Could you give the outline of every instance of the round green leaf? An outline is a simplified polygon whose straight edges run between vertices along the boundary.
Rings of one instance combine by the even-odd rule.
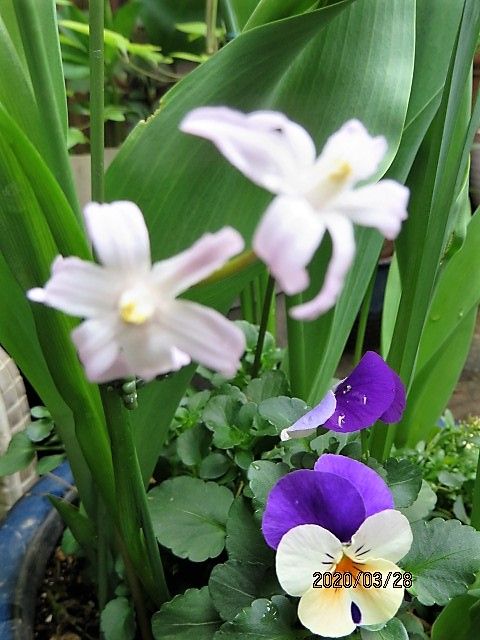
[[[101,614],[101,629],[105,640],[134,640],[136,627],[134,613],[132,606],[128,599],[124,597],[118,597],[108,602]]]
[[[229,558],[251,563],[262,564],[269,566],[273,566],[274,560],[274,555],[273,550],[268,547],[261,532],[259,523],[255,519],[251,511],[243,498],[239,497],[234,500],[229,512],[226,527],[227,536],[226,539],[226,546]]]
[[[177,556],[199,562],[218,556],[225,546],[226,524],[229,509],[233,500],[233,494],[225,487],[195,478],[180,476],[166,481],[148,493],[148,500],[154,528],[158,541],[171,550]]]
[[[39,442],[43,440],[49,436],[52,431],[54,427],[53,421],[49,418],[42,418],[30,423],[26,428],[26,433],[32,442]]]
[[[213,635],[222,623],[213,604],[208,587],[204,587],[200,589],[189,589],[182,595],[177,595],[172,601],[165,603],[152,619],[152,629],[155,640],[190,640],[194,636],[195,640],[212,640]]]
[[[193,466],[198,465],[207,454],[211,437],[206,429],[201,425],[196,425],[180,434],[177,440],[177,453],[182,462],[187,466]]]
[[[275,463],[270,461],[260,460],[252,463],[249,468],[247,474],[249,481],[251,490],[257,502],[263,505],[266,503],[268,494],[277,480],[284,476],[289,470],[288,464],[280,463]]]
[[[414,503],[420,491],[422,480],[422,473],[420,468],[406,459],[398,460],[391,458],[385,462],[385,468],[387,472],[387,483],[393,495],[396,509],[408,507]]]
[[[267,420],[278,429],[279,433],[283,429],[290,426],[306,413],[309,407],[305,402],[297,398],[291,398],[284,396],[270,398],[265,400],[260,404],[258,409],[260,416]]]
[[[202,479],[215,479],[224,475],[230,466],[230,460],[224,455],[218,452],[208,454],[210,455],[203,459],[199,467],[199,474]]]
[[[14,435],[5,454],[0,457],[0,477],[12,474],[27,467],[33,459],[35,455],[35,449],[33,444],[24,432],[21,432]]]
[[[298,630],[294,629],[295,611],[291,603],[283,596],[273,596],[271,601],[264,599],[257,599],[248,607],[238,614],[232,622],[228,622],[222,626],[215,636],[215,640],[243,640],[250,638],[257,640],[295,640],[304,635],[299,636]]]
[[[365,628],[361,629],[361,640],[409,640],[408,634],[402,622],[396,618],[392,618],[381,630],[373,631]]]

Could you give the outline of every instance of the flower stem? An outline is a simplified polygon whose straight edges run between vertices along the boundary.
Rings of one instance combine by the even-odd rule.
[[[137,560],[134,564],[136,571],[139,572],[138,559],[144,555],[145,548],[140,529],[142,529],[146,548],[147,561],[140,575],[156,605],[160,605],[169,598],[157,542],[155,537],[148,507],[147,499],[130,424],[128,411],[123,407],[122,400],[117,391],[111,387],[101,386],[102,400],[111,441],[117,499],[117,511],[120,515],[119,520],[120,533],[127,551],[131,550]]]
[[[233,39],[240,33],[240,28],[235,11],[232,5],[232,0],[223,0],[223,12],[227,28],[227,37],[229,41]]]
[[[258,376],[261,364],[261,359],[267,326],[275,288],[275,279],[269,274],[265,292],[258,338],[256,348],[254,361],[251,373],[253,379]]]
[[[354,355],[354,365],[358,364],[362,356],[366,329],[368,319],[368,315],[370,310],[373,292],[377,271],[376,266],[369,283],[361,306],[357,331]]]
[[[302,295],[286,296],[286,316],[288,347],[288,364],[289,368],[290,384],[293,396],[303,399],[305,395],[306,388],[305,383],[305,347],[303,323],[292,318],[289,314],[291,308],[302,303]]]
[[[90,139],[91,161],[91,197],[93,201],[103,202],[104,198],[104,0],[89,0],[89,48],[90,70]]]
[[[218,41],[216,35],[216,27],[218,7],[218,0],[206,0],[206,51],[207,55],[213,55],[218,49]]]
[[[477,471],[473,491],[473,503],[471,515],[471,525],[476,529],[480,531],[480,455],[479,457],[477,467]]]

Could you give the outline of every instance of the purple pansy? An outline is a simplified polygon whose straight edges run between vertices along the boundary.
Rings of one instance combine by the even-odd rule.
[[[262,524],[262,530],[267,543],[276,550],[276,573],[282,588],[290,595],[299,597],[298,616],[303,625],[313,633],[326,637],[343,637],[353,632],[357,626],[383,624],[394,616],[403,601],[403,589],[395,588],[389,579],[399,568],[395,563],[407,553],[412,543],[412,533],[407,517],[393,509],[392,494],[383,480],[376,472],[362,463],[340,455],[327,454],[320,457],[313,470],[297,470],[283,477],[273,487],[268,497]],[[335,588],[323,576],[329,573],[334,575],[347,574]],[[362,585],[361,576],[366,573],[381,578],[367,588]]]
[[[316,462],[315,470],[300,470],[290,473],[279,480],[269,494],[262,522],[262,531],[267,542],[272,548],[276,548],[284,534],[294,527],[305,524],[316,524],[330,531],[343,542],[347,542],[367,517],[384,510],[393,508],[393,497],[384,480],[374,471],[364,464],[341,455],[325,454]]]
[[[341,381],[334,389],[329,391],[319,404],[299,419],[290,427],[282,431],[281,438],[286,440],[292,437],[302,437],[311,433],[319,426],[338,432],[351,432],[363,429],[372,425],[378,420],[388,423],[395,423],[401,419],[405,406],[405,388],[400,378],[377,353],[368,350],[348,377]]]

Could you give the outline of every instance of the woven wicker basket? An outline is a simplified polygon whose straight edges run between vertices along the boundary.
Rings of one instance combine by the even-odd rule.
[[[23,381],[15,364],[5,351],[0,346],[0,455],[6,451],[13,435],[23,430],[30,420],[30,412]],[[0,519],[8,510],[27,490],[36,479],[35,463],[33,462],[27,469],[5,477],[0,477]]]

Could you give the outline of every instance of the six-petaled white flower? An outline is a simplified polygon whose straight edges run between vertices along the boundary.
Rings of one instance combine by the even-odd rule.
[[[88,378],[96,383],[136,375],[148,380],[160,374],[177,370],[194,360],[229,377],[234,375],[245,347],[244,335],[240,329],[216,311],[191,301],[177,299],[178,295],[211,274],[244,248],[243,239],[237,231],[227,226],[214,234],[206,234],[188,249],[169,259],[151,264],[148,232],[140,209],[132,202],[121,201],[108,204],[89,203],[84,211],[87,231],[101,265],[74,257],[57,257],[52,266],[52,275],[44,288],[34,288],[27,293],[29,298],[86,320],[73,330],[72,336]]]
[[[327,231],[332,239],[332,255],[321,292],[308,302],[293,308],[290,314],[297,319],[313,319],[333,306],[342,289],[344,280],[355,255],[354,223],[375,228],[388,239],[393,239],[398,235],[402,222],[407,216],[408,189],[393,180],[383,180],[373,185],[354,188],[356,184],[375,175],[387,149],[386,139],[380,136],[372,137],[358,120],[350,120],[328,139],[321,154],[317,157],[314,143],[307,131],[281,113],[270,111],[260,111],[246,114],[224,107],[204,107],[191,111],[180,125],[181,130],[211,140],[228,160],[249,179],[277,196],[268,207],[254,235],[253,247],[258,256],[264,261],[285,292],[290,295],[304,291],[310,283],[306,268]]]

